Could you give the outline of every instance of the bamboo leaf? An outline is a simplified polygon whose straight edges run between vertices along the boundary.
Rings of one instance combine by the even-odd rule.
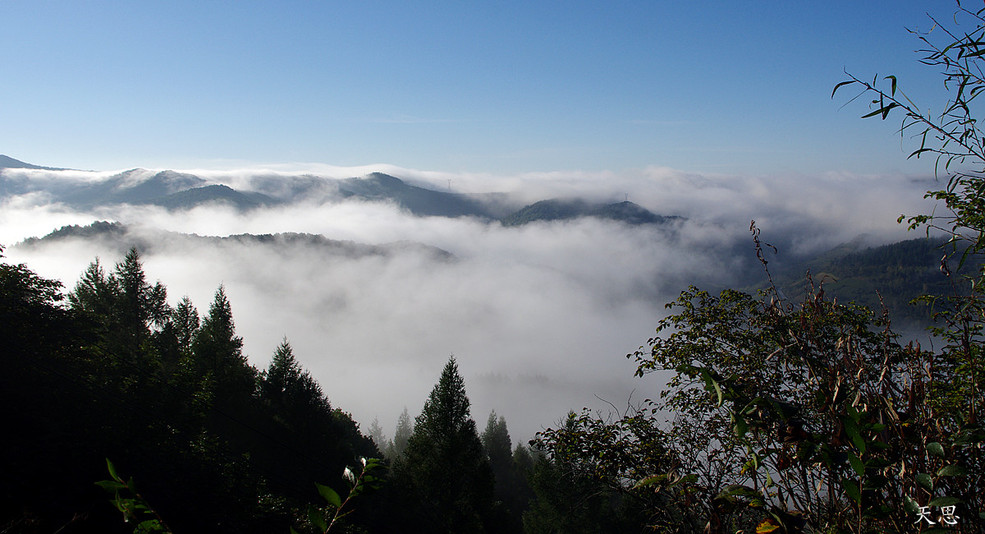
[[[863,463],[859,456],[853,452],[849,452],[849,461],[853,469],[859,477],[863,476],[865,468]]]
[[[854,481],[847,479],[843,479],[842,484],[847,494],[851,498],[857,503],[861,503],[861,495],[860,490],[858,486]]]
[[[833,89],[831,96],[833,99],[837,91],[841,88],[845,86],[850,85],[857,83],[857,82],[853,80],[848,80],[850,81],[844,81],[837,84]]]
[[[882,105],[876,110],[867,114],[862,116],[861,118],[869,118],[877,115],[881,115],[883,120],[887,118],[891,110],[895,108],[901,106],[897,103],[893,102],[887,105]]]

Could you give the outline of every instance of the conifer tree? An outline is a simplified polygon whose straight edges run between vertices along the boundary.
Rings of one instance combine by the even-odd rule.
[[[392,459],[396,459],[402,455],[406,449],[407,443],[413,431],[413,426],[407,409],[405,406],[403,411],[399,417],[391,447],[388,450],[388,456]]]
[[[496,411],[492,411],[489,416],[486,427],[481,437],[484,448],[489,459],[490,465],[493,471],[497,489],[497,497],[501,497],[502,492],[510,485],[510,474],[512,470],[512,461],[511,440],[504,416],[497,417]]]
[[[108,316],[112,307],[112,293],[106,273],[97,257],[86,269],[72,292],[68,296],[68,300],[72,308],[81,312],[102,316]]]
[[[374,418],[370,426],[369,433],[369,437],[380,450],[384,451],[388,449],[392,446],[392,442],[389,442],[385,436],[379,422],[378,418]]]
[[[526,478],[515,468],[512,449],[512,442],[505,419],[492,411],[489,416],[486,427],[481,436],[482,441],[494,477],[496,506],[495,521],[496,530],[502,532],[518,532],[522,530],[522,513],[529,499]]]
[[[281,418],[290,425],[295,428],[314,423],[316,419],[326,416],[331,412],[331,407],[321,388],[308,371],[304,370],[294,355],[292,347],[285,338],[275,351],[270,366],[263,372],[260,383],[260,392],[262,400],[281,414]]]
[[[116,265],[114,272],[110,279],[116,290],[118,303],[116,309],[120,316],[119,320],[126,334],[135,338],[141,338],[146,331],[148,323],[154,320],[160,320],[163,314],[160,308],[164,306],[163,287],[159,283],[157,290],[147,282],[140,256],[136,248],[130,248],[123,260]]]
[[[185,296],[174,309],[171,315],[171,320],[174,330],[178,347],[182,354],[191,354],[192,343],[200,326],[200,320],[198,312],[193,305],[189,298]]]
[[[493,503],[493,476],[474,422],[470,414],[470,404],[454,356],[448,362],[418,417],[403,458],[396,469],[402,471],[416,501],[415,505],[420,517],[420,530],[430,532],[484,532]]]
[[[253,395],[256,385],[256,371],[248,363],[242,352],[243,339],[235,334],[235,328],[230,303],[225,294],[224,287],[220,285],[216,292],[208,313],[197,333],[192,345],[196,366],[211,383],[214,397],[220,403],[237,402]]]
[[[263,375],[261,390],[264,399],[275,404],[283,402],[285,395],[298,380],[301,374],[300,366],[297,362],[292,349],[286,338],[285,338],[275,351],[270,365]]]

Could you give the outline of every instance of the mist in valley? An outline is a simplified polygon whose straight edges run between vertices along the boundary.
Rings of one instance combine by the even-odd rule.
[[[663,307],[690,283],[709,289],[748,283],[759,269],[748,228],[754,218],[764,239],[779,246],[777,259],[821,251],[856,238],[874,246],[910,237],[896,217],[929,211],[920,198],[933,182],[906,176],[770,176],[698,175],[661,167],[619,172],[545,173],[503,176],[440,173],[383,166],[352,168],[312,166],[221,171],[181,171],[242,191],[273,192],[302,176],[344,178],[382,171],[413,184],[497,202],[497,209],[550,198],[587,198],[602,201],[629,200],[657,214],[679,217],[668,224],[631,225],[592,217],[508,227],[485,218],[417,216],[393,203],[341,198],[329,188],[292,201],[244,210],[221,204],[204,204],[188,209],[126,204],[74,207],[41,191],[5,195],[0,213],[0,239],[9,262],[23,262],[43,276],[57,278],[70,290],[88,264],[97,257],[109,269],[135,243],[141,248],[148,279],[166,284],[172,305],[187,294],[203,314],[220,284],[231,301],[237,330],[252,365],[265,368],[275,348],[285,337],[334,405],[350,412],[366,432],[375,418],[390,436],[404,407],[416,416],[450,354],[455,356],[466,381],[474,418],[481,424],[492,409],[506,418],[514,441],[524,441],[572,411],[587,407],[604,411],[659,394],[659,376],[636,379],[627,355],[643,345],[667,310]],[[117,173],[5,169],[3,178],[60,185],[105,180]],[[126,234],[23,242],[66,225],[88,225],[97,220],[125,224]],[[286,233],[319,235],[332,242],[320,242],[309,236],[274,236],[265,240],[229,236]]]

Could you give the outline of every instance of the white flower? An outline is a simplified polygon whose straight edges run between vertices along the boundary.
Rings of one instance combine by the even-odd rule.
[[[346,467],[343,474],[345,478],[349,480],[351,483],[355,484],[356,480],[356,478],[353,472],[347,467]]]

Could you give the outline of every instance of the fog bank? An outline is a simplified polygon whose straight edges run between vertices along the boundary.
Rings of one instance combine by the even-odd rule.
[[[172,303],[187,294],[204,316],[217,286],[224,285],[250,362],[263,368],[285,335],[334,405],[350,412],[366,429],[375,417],[390,436],[404,406],[416,416],[450,354],[457,358],[473,404],[473,415],[482,427],[491,409],[505,416],[514,440],[523,440],[582,406],[601,408],[657,395],[657,381],[635,379],[627,355],[646,341],[665,312],[663,305],[688,284],[732,284],[732,274],[756,263],[748,234],[749,220],[756,219],[765,239],[785,243],[791,253],[825,249],[864,234],[873,245],[909,237],[895,221],[898,214],[928,211],[919,198],[934,183],[897,176],[744,177],[695,175],[661,167],[622,173],[553,173],[504,177],[434,173],[385,167],[387,171],[405,179],[470,193],[503,192],[531,199],[574,196],[631,200],[658,214],[686,218],[673,226],[633,226],[593,219],[531,224],[512,228],[470,218],[413,217],[392,204],[367,202],[305,203],[240,212],[225,206],[202,206],[183,211],[123,205],[76,211],[49,202],[41,194],[5,198],[0,213],[0,237],[10,261],[24,262],[44,276],[59,278],[70,290],[88,263],[98,256],[107,267],[118,261],[129,242],[65,240],[30,247],[14,245],[27,237],[44,235],[63,225],[109,220],[131,225],[131,239],[145,238],[153,244],[144,257],[148,278],[166,283]],[[268,246],[229,240],[217,243],[165,233],[161,230],[206,236],[302,232],[373,245],[413,242],[448,251],[453,257],[441,259],[424,248],[395,247],[392,253],[349,257],[305,246]],[[265,170],[200,173],[206,179],[246,189],[252,175]]]

